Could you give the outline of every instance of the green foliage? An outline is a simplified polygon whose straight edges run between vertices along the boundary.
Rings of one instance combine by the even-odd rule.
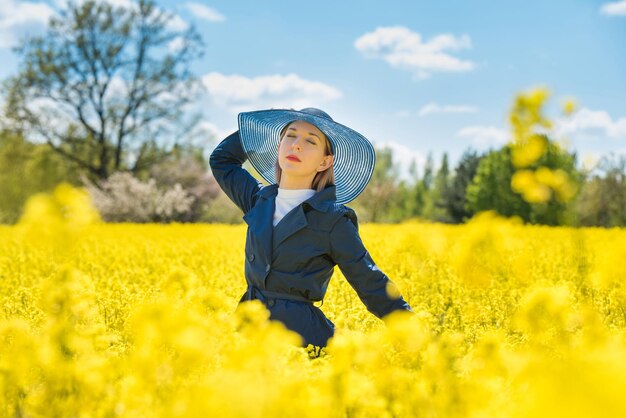
[[[467,189],[467,204],[466,209],[474,213],[486,210],[494,210],[503,216],[518,216],[526,222],[551,225],[572,224],[572,208],[568,203],[553,199],[543,203],[530,203],[523,199],[521,195],[513,191],[511,187],[511,180],[515,171],[512,161],[511,152],[511,147],[507,145],[499,150],[489,152],[479,163],[476,174]],[[561,169],[578,182],[580,181],[580,175],[575,167],[576,157],[561,148],[555,143],[548,141],[547,149],[544,155],[529,167],[546,167],[552,169]]]
[[[466,151],[461,158],[455,170],[454,176],[449,187],[448,192],[444,194],[444,199],[446,207],[452,222],[456,223],[460,223],[472,217],[474,213],[466,207],[466,191],[468,186],[472,181],[477,171],[478,165],[482,157],[475,152],[470,151]]]
[[[424,189],[426,190],[430,190],[432,186],[433,174],[434,168],[433,157],[431,152],[429,152],[426,163],[423,176],[421,181]]]
[[[445,200],[447,195],[449,194],[451,180],[447,153],[444,153],[442,159],[439,169],[434,178],[432,191],[431,190],[423,208],[422,214],[425,218],[437,221],[438,222],[451,222],[451,218],[449,214]]]
[[[410,217],[416,216],[418,212],[417,201],[415,197],[415,188],[402,179],[397,186],[394,194],[391,200],[391,204],[387,214],[388,221],[393,222],[398,222]]]
[[[65,161],[45,144],[33,144],[25,140],[21,135],[14,133],[0,132],[0,223],[13,223],[17,221],[23,209],[24,204],[29,196],[36,193],[52,191],[56,185],[64,181],[74,184],[78,184],[78,169]]]
[[[434,169],[433,164],[433,158],[432,153],[429,152],[427,158],[424,169],[424,173],[421,179],[416,177],[412,192],[409,196],[415,202],[410,206],[414,209],[409,216],[414,217],[421,217],[428,218],[427,208],[431,206],[431,190],[433,179],[433,173]],[[413,166],[411,170],[416,170]]]
[[[475,213],[481,211],[493,209],[503,216],[519,216],[523,219],[530,219],[530,204],[522,199],[519,194],[513,192],[510,185],[514,170],[511,160],[511,154],[509,146],[499,150],[490,151],[479,164],[475,176],[467,188],[467,210]]]
[[[598,165],[598,172],[586,181],[583,186],[576,202],[576,209],[578,224],[584,226],[602,226],[607,227],[626,226],[626,156],[617,157],[613,155],[603,158]]]
[[[394,204],[393,200],[396,192],[398,172],[397,168],[393,166],[392,151],[389,147],[388,148],[376,149],[376,164],[372,177],[365,190],[354,200],[352,205],[358,212],[361,220],[371,222],[387,222],[391,221],[389,214],[391,208]]]

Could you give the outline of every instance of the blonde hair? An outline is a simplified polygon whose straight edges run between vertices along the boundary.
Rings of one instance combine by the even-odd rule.
[[[328,168],[316,174],[313,179],[311,188],[314,189],[318,192],[326,188],[327,186],[335,184],[334,171],[334,164]],[[282,172],[278,159],[275,161],[275,166],[276,184],[280,183]],[[325,156],[332,155],[330,143],[326,135],[322,132],[324,137],[325,148],[324,152]],[[280,131],[279,142],[283,139],[285,132],[292,122],[288,124]]]

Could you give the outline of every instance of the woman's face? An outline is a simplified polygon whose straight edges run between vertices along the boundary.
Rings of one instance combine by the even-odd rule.
[[[286,176],[297,178],[306,183],[306,180],[310,178],[310,184],[317,173],[329,168],[332,164],[333,159],[333,155],[325,155],[326,145],[326,140],[325,136],[318,128],[313,125],[303,121],[294,121],[287,128],[279,144],[278,151],[278,161],[282,171],[281,177]],[[292,156],[296,158],[288,158]]]

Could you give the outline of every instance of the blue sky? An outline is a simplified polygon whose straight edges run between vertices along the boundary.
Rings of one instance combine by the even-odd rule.
[[[179,25],[195,24],[206,42],[206,57],[194,64],[194,70],[208,90],[200,105],[205,115],[203,125],[216,136],[205,144],[210,151],[217,140],[236,129],[237,112],[272,107],[320,107],[335,119],[366,135],[376,146],[391,146],[404,176],[412,158],[422,167],[426,156],[431,151],[437,164],[446,151],[453,165],[467,148],[482,151],[503,145],[508,138],[507,114],[515,94],[536,86],[547,86],[552,93],[546,112],[557,124],[555,137],[568,140],[570,149],[578,151],[580,161],[588,164],[611,152],[626,155],[626,0],[616,1],[570,0],[501,2],[497,1],[327,1],[305,2],[269,1],[197,1],[189,2],[159,1],[160,6],[176,13]],[[17,58],[9,49],[20,36],[41,33],[49,16],[59,10],[65,0],[35,1],[3,0],[0,10],[0,78],[12,75],[17,67]],[[575,97],[579,108],[568,120],[561,119],[560,104],[565,97]],[[120,5],[132,0],[106,0]]]

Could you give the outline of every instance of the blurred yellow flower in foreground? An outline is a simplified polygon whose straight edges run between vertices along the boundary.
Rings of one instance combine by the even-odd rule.
[[[572,98],[569,98],[564,100],[562,105],[563,113],[567,116],[571,115],[577,108],[578,106],[576,100]]]
[[[246,286],[241,262],[245,240],[245,225],[144,225],[99,223],[80,192],[68,190],[35,199],[19,226],[5,228],[0,236],[0,292],[4,304],[0,324],[0,384],[3,416],[163,417],[196,416],[263,417],[310,416],[411,417],[423,415],[452,417],[483,416],[626,416],[623,388],[626,384],[626,322],[623,315],[626,297],[623,284],[626,230],[552,228],[522,224],[517,218],[505,219],[491,212],[481,213],[464,226],[410,222],[400,225],[365,224],[359,231],[368,249],[395,284],[386,290],[392,295],[403,294],[416,313],[394,312],[380,321],[369,313],[339,269],[335,269],[322,309],[338,327],[327,348],[300,347],[301,337],[270,318],[269,312],[259,300],[237,303]],[[519,176],[520,189],[538,184],[553,189],[561,184],[558,172],[538,169]],[[63,258],[51,257],[47,245],[63,243],[74,233],[70,249]],[[24,233],[25,225],[40,225],[44,230]]]
[[[55,245],[59,247],[66,247],[72,243],[88,225],[101,223],[100,215],[93,205],[88,192],[83,189],[75,188],[68,184],[62,183],[56,187],[52,193],[41,193],[34,195],[27,200],[23,213],[18,222],[18,229],[25,238],[31,242],[46,245]]]
[[[576,190],[574,182],[563,169],[552,169],[543,165],[536,166],[547,153],[550,145],[558,150],[559,146],[554,141],[551,145],[548,135],[553,123],[542,114],[542,108],[549,95],[548,89],[542,87],[530,90],[517,96],[509,118],[512,130],[512,140],[510,144],[512,164],[515,169],[511,182],[512,190],[522,195],[523,199],[530,203],[546,203],[554,196],[559,202],[567,202],[575,196]],[[565,106],[566,111],[573,112],[574,102],[570,99]]]

